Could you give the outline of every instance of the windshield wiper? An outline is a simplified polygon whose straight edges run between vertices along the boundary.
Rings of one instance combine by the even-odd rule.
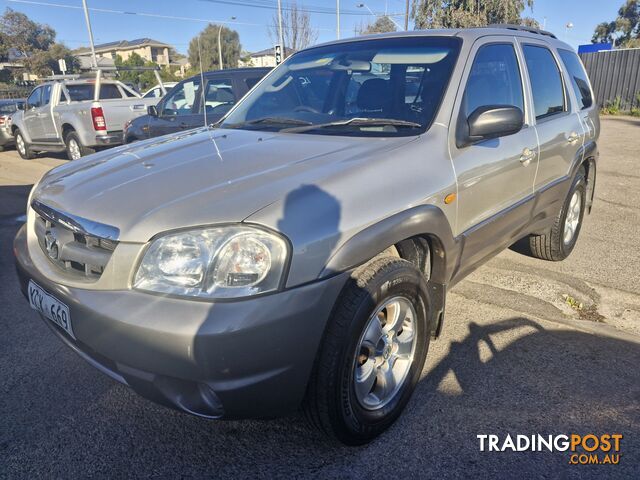
[[[302,126],[289,128],[281,130],[282,133],[299,133],[318,129],[339,127],[348,126],[391,126],[415,128],[422,128],[421,124],[414,122],[396,119],[374,118],[364,118],[357,117],[349,119],[319,124],[309,124]]]
[[[227,128],[241,128],[245,126],[254,125],[286,125],[307,126],[311,126],[312,122],[296,119],[284,117],[264,117],[255,119],[233,124],[228,125]]]

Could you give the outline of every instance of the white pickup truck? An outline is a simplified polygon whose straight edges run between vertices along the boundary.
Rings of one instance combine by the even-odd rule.
[[[12,131],[15,138],[16,148],[23,159],[34,158],[35,152],[44,151],[57,152],[66,151],[69,159],[74,160],[91,153],[100,148],[122,144],[123,127],[126,122],[147,113],[147,106],[157,104],[158,98],[143,98],[136,92],[121,82],[103,78],[100,71],[92,78],[55,78],[35,88],[26,100],[24,108],[13,116]]]

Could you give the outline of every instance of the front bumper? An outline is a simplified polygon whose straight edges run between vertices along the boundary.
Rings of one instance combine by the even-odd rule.
[[[43,319],[61,339],[89,362],[113,378],[128,385],[144,397],[167,406],[205,417],[243,418],[276,416],[295,409],[301,402],[325,326],[334,303],[349,273],[343,273],[327,280],[274,294],[246,300],[216,303],[153,295],[132,290],[91,290],[60,285],[49,280],[36,268],[29,254],[26,238],[26,227],[22,227],[13,244],[21,290],[25,293],[30,279],[68,305],[76,341],[48,320]]]
[[[99,146],[110,146],[119,145],[123,143],[123,131],[112,132],[104,135],[97,135],[95,138],[95,144]]]

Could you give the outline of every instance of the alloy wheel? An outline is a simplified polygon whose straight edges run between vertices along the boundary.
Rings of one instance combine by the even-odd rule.
[[[411,368],[416,348],[416,334],[417,314],[412,302],[404,296],[396,296],[385,301],[369,319],[357,347],[355,354],[353,384],[356,397],[363,408],[373,410],[381,408],[390,402],[401,389]]]

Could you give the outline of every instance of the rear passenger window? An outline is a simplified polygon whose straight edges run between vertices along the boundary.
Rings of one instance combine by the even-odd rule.
[[[551,52],[547,48],[531,45],[524,45],[523,50],[529,74],[534,104],[534,108],[536,119],[542,119],[561,112],[565,111],[564,94],[562,79],[558,66]]]
[[[118,99],[122,98],[121,93],[116,84],[102,84],[100,87],[100,100],[109,99]]]
[[[558,51],[562,61],[571,77],[572,85],[581,109],[585,109],[589,107],[593,104],[593,100],[588,77],[579,58],[574,52],[568,50],[560,49]]]
[[[505,105],[518,107],[524,112],[523,94],[521,77],[517,59],[514,48],[512,44],[491,44],[481,47],[477,52],[467,83],[463,100],[462,111],[466,118],[479,107],[491,105]]]

